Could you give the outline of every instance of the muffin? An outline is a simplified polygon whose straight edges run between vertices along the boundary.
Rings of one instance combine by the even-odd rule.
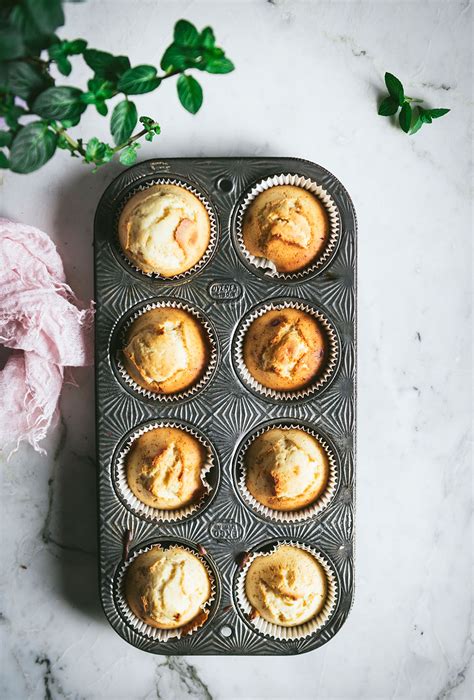
[[[302,389],[313,381],[322,368],[325,360],[325,336],[316,319],[301,309],[291,308],[273,309],[264,313],[253,321],[245,334],[243,342],[243,358],[245,366],[254,379],[265,387],[279,391]]]
[[[211,596],[211,585],[206,568],[199,558],[183,547],[175,546],[165,549],[158,545],[146,552],[139,554],[127,570],[125,581],[125,594],[128,604],[135,615],[144,622],[153,627],[163,629],[176,629],[200,620],[205,616],[204,607]]]
[[[323,607],[327,594],[327,580],[323,567],[312,555],[301,548],[289,545],[281,545],[271,554],[257,556],[250,565],[245,578],[245,593],[255,613],[267,621],[276,625],[287,627],[300,625],[315,617]]]
[[[328,481],[329,471],[328,459],[326,453],[316,438],[301,429],[288,429],[274,428],[263,433],[251,443],[244,457],[246,486],[251,495],[261,504],[273,510],[292,511],[301,509],[313,503],[325,489]]]
[[[125,254],[134,265],[146,273],[155,273],[168,278],[185,272],[197,264],[204,254],[209,244],[211,227],[208,213],[204,205],[194,194],[180,186],[167,184],[152,186],[133,196],[126,204],[120,216],[118,227],[120,244]]]
[[[198,439],[183,429],[172,427],[159,427],[148,431],[136,439],[126,458],[127,484],[138,500],[153,508],[168,510],[181,508],[199,500],[205,490],[201,475],[208,456],[206,448]]]
[[[279,273],[292,273],[302,270],[315,260],[325,247],[329,234],[329,219],[324,206],[314,194],[300,187],[289,185],[276,185],[258,194],[245,211],[242,227],[243,241],[246,248],[251,255],[265,258],[271,261]]]
[[[209,346],[202,323],[192,314],[182,309],[164,306],[156,308],[141,314],[132,324],[127,334],[123,355],[125,368],[131,377],[139,386],[156,393],[170,394],[185,390],[197,382],[205,371],[209,360]]]

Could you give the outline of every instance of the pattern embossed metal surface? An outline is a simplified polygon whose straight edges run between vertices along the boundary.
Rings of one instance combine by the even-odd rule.
[[[114,180],[102,197],[96,213],[95,232],[97,441],[99,510],[100,592],[105,613],[114,629],[131,644],[151,653],[185,655],[283,655],[304,653],[328,642],[344,624],[352,603],[354,584],[353,558],[355,457],[355,319],[356,217],[350,197],[336,177],[317,164],[294,158],[155,159],[132,167]],[[236,247],[233,228],[239,200],[257,180],[282,173],[294,173],[308,177],[325,188],[336,204],[340,215],[340,240],[336,251],[320,272],[297,283],[274,280],[251,271]],[[270,401],[248,390],[238,377],[231,354],[234,330],[253,306],[273,298],[297,299],[318,307],[333,323],[339,335],[339,361],[332,381],[305,400],[296,402]],[[214,444],[219,471],[218,490],[208,507],[181,522],[153,523],[134,514],[118,496],[114,483],[114,459],[125,435],[144,422],[161,419],[178,420],[194,425]],[[245,435],[267,421],[284,419],[311,424],[320,436],[326,436],[336,452],[341,477],[334,500],[318,516],[300,523],[269,522],[247,507],[237,491],[234,453]],[[160,402],[135,393],[116,374],[116,355],[120,321],[136,305],[159,298],[180,300],[196,307],[209,319],[218,336],[218,366],[206,388],[184,402]],[[163,177],[189,182],[208,199],[218,215],[218,238],[215,255],[202,269],[176,283],[148,277],[131,267],[117,249],[116,227],[117,213],[130,190]],[[212,618],[194,634],[159,642],[139,633],[123,619],[116,601],[115,580],[124,558],[124,539],[130,533],[130,552],[154,542],[171,541],[204,547],[218,587]],[[298,640],[277,640],[258,633],[235,604],[235,580],[241,555],[279,540],[293,540],[314,547],[333,565],[339,590],[336,606],[326,625],[314,635]]]

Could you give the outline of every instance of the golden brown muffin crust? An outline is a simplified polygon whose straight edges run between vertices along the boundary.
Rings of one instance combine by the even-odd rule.
[[[155,273],[168,277],[180,274],[194,267],[204,255],[210,240],[210,222],[208,213],[204,205],[195,195],[184,188],[176,185],[154,185],[133,196],[126,204],[120,216],[118,228],[120,244],[125,254],[135,266],[147,273]]]
[[[135,440],[126,458],[127,480],[130,489],[140,501],[154,508],[169,510],[183,507],[200,499],[204,489],[201,475],[208,456],[206,448],[199,440],[185,430],[174,427],[160,427],[148,431]]]
[[[251,324],[245,335],[243,343],[243,360],[250,374],[263,386],[280,391],[301,389],[308,385],[319,373],[325,361],[325,337],[316,319],[307,313],[298,309],[286,308],[282,309],[273,309],[256,318]]]
[[[243,223],[243,243],[251,255],[266,258],[274,263],[280,273],[292,273],[303,269],[315,260],[323,249],[328,239],[329,222],[325,207],[315,195],[300,187],[288,185],[276,185],[259,194],[248,207],[245,213]]]
[[[205,371],[209,360],[209,349],[208,340],[201,322],[190,313],[182,309],[167,307],[160,307],[143,313],[133,322],[127,334],[123,355],[125,368],[135,382],[151,392],[170,394],[185,390],[197,382]]]
[[[280,545],[272,554],[257,556],[251,564],[246,575],[245,586],[246,595],[255,612],[266,620],[274,624],[287,627],[303,624],[317,615],[323,607],[327,594],[327,584],[326,575],[323,568],[313,555],[297,547],[289,545]]]
[[[148,625],[163,629],[175,629],[188,625],[202,616],[204,606],[211,596],[211,586],[206,568],[197,556],[182,547],[176,546],[164,549],[157,545],[147,552],[138,555],[128,568],[125,579],[125,594],[129,605],[134,614]]]
[[[301,509],[315,502],[327,486],[329,472],[328,459],[326,453],[316,438],[301,429],[287,429],[273,428],[258,436],[250,445],[244,457],[247,489],[256,500],[271,509],[282,511],[292,511]]]

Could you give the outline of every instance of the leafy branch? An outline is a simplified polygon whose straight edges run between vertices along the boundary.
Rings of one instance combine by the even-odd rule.
[[[146,64],[132,67],[129,58],[90,48],[84,39],[64,40],[54,32],[65,23],[61,0],[2,0],[0,12],[0,114],[7,128],[0,131],[0,167],[20,173],[29,173],[43,166],[59,148],[97,167],[107,163],[118,153],[121,164],[130,165],[136,160],[141,138],[150,141],[161,132],[158,122],[151,117],[138,115],[137,107],[130,97],[154,91],[167,79],[177,77],[177,93],[182,106],[192,114],[196,114],[203,104],[203,91],[197,79],[188,73],[191,69],[216,74],[230,73],[235,67],[216,44],[212,27],[205,27],[200,33],[194,25],[183,19],[176,23],[172,42],[161,58],[159,71],[155,66]],[[110,118],[110,128],[113,144],[101,141],[96,137],[86,139],[71,136],[70,130],[77,126],[88,107],[93,106],[102,117],[109,114],[109,101],[121,96],[114,106]],[[69,76],[73,69],[73,59],[80,55],[93,74],[85,89],[57,84],[50,70],[54,67],[61,75]]]
[[[413,103],[424,103],[421,99],[409,97],[405,95],[404,88],[400,80],[392,74],[387,72],[385,75],[385,83],[389,94],[381,103],[378,110],[378,114],[382,116],[392,116],[398,113],[400,108],[399,119],[399,124],[403,131],[408,134],[415,134],[425,124],[431,124],[433,119],[438,119],[446,114],[451,110],[444,108],[426,109],[420,106],[412,107]]]

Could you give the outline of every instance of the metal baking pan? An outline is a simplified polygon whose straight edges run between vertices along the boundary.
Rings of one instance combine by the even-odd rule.
[[[157,655],[284,655],[304,653],[322,646],[336,634],[346,620],[352,604],[354,585],[355,416],[356,268],[356,217],[351,199],[339,180],[322,166],[299,158],[186,158],[145,161],[125,171],[112,182],[100,200],[95,217],[96,386],[100,594],[105,614],[117,633],[134,646]],[[340,217],[338,244],[327,261],[313,274],[297,280],[273,279],[252,268],[242,255],[234,237],[239,204],[253,184],[269,176],[292,173],[317,183],[329,193]],[[238,375],[233,354],[233,335],[248,311],[270,298],[297,300],[316,306],[331,320],[339,342],[338,361],[330,381],[302,401],[273,401],[251,390]],[[255,512],[243,501],[237,487],[236,458],[238,448],[249,432],[264,424],[286,421],[308,425],[330,443],[339,468],[339,482],[333,501],[321,512],[305,522],[273,522]],[[175,522],[157,522],[133,513],[117,492],[115,461],[126,437],[141,425],[161,419],[192,425],[205,434],[215,450],[217,474],[213,483],[215,492],[208,505],[187,519]],[[121,325],[136,307],[162,298],[179,300],[197,308],[209,321],[217,337],[216,368],[203,390],[181,401],[158,401],[138,393],[125,383],[117,368],[117,346]],[[150,277],[134,269],[120,253],[116,230],[118,214],[127,198],[137,189],[162,180],[177,182],[197,190],[211,206],[216,222],[215,251],[197,272],[173,282]],[[236,578],[245,553],[263,550],[280,541],[292,541],[314,548],[330,563],[337,582],[337,598],[332,614],[321,629],[302,639],[280,639],[261,633],[241,610],[235,597]],[[133,552],[157,542],[179,542],[200,552],[216,578],[216,593],[208,621],[195,633],[160,641],[136,629],[124,618],[117,601],[117,575]]]

